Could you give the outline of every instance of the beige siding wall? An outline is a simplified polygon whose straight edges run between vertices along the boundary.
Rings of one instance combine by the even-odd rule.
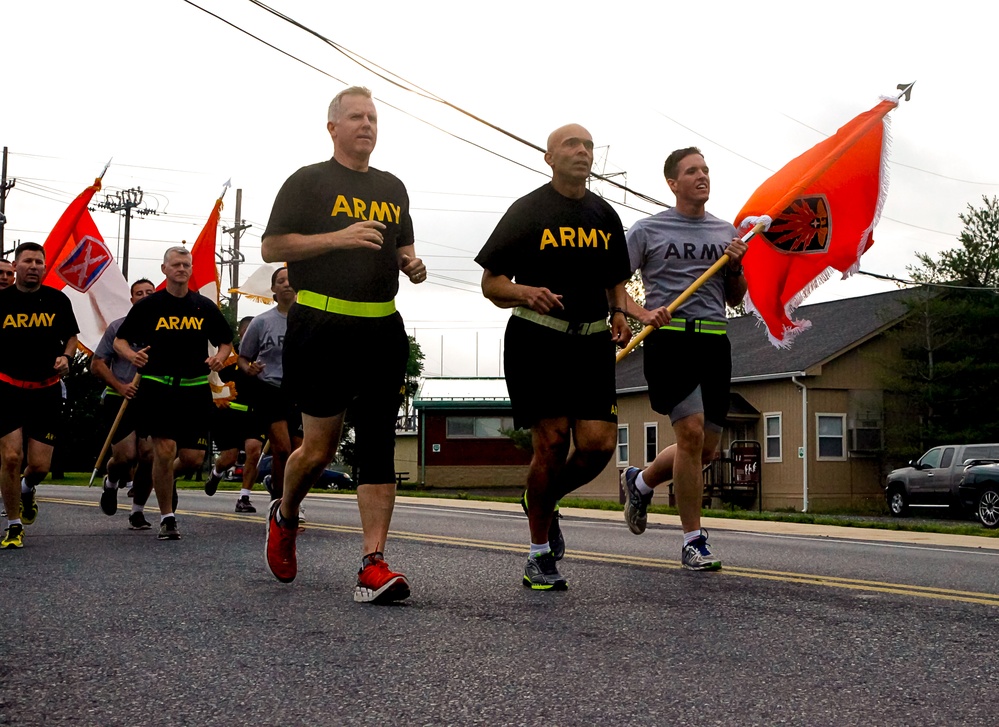
[[[394,463],[396,472],[408,472],[409,476],[402,481],[418,482],[419,478],[418,452],[419,436],[414,433],[396,434],[395,443],[395,456]]]

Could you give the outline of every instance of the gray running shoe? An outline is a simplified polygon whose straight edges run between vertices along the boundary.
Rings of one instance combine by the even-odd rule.
[[[144,517],[143,512],[132,512],[129,517],[129,529],[134,530],[146,530],[151,529],[151,525]]]
[[[720,559],[712,555],[707,545],[708,533],[702,527],[700,536],[690,543],[683,545],[681,562],[684,569],[699,571],[709,571],[721,569],[722,565]]]
[[[638,467],[629,467],[622,473],[621,478],[622,485],[626,493],[626,499],[624,507],[624,520],[633,534],[643,534],[647,527],[647,509],[653,498],[653,493],[645,495],[638,490],[636,484],[637,477],[641,471]]]
[[[256,509],[251,502],[248,496],[241,496],[237,501],[235,508],[235,512],[240,513],[256,513]]]
[[[161,522],[158,538],[160,540],[179,540],[181,536],[178,529],[175,517],[168,517]]]
[[[565,552],[565,540],[561,530],[559,521],[562,516],[559,510],[559,504],[556,503],[548,533],[548,544],[556,561],[563,559]],[[526,515],[528,514],[527,491],[525,490],[521,498],[520,503]]]
[[[567,590],[568,586],[566,581],[557,570],[556,560],[551,550],[534,556],[530,556],[526,562],[523,579],[523,585],[534,590]]]

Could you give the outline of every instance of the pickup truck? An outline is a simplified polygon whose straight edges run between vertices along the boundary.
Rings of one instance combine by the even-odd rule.
[[[932,448],[917,460],[902,468],[894,470],[888,475],[885,488],[885,496],[891,515],[898,517],[907,515],[910,507],[931,506],[950,506],[958,510],[965,510],[958,490],[967,463],[974,460],[999,459],[999,444],[993,444],[948,445]]]
[[[964,506],[973,511],[983,526],[992,529],[999,527],[999,462],[995,460],[975,460],[966,468],[959,486],[959,495]]]

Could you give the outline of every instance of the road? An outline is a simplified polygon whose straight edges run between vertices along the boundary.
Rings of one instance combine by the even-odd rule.
[[[726,564],[719,573],[691,573],[678,568],[680,531],[668,516],[654,516],[645,536],[630,535],[618,514],[568,510],[562,524],[569,549],[561,568],[571,587],[566,593],[537,593],[520,587],[527,529],[517,505],[401,499],[386,552],[391,564],[409,575],[414,595],[401,605],[355,605],[351,595],[360,549],[359,518],[352,498],[309,496],[307,529],[299,539],[299,576],[293,584],[278,584],[263,565],[263,498],[257,515],[234,514],[234,493],[180,492],[181,542],[160,542],[153,531],[128,531],[126,500],[113,518],[99,512],[97,488],[39,486],[40,513],[21,551],[0,551],[0,603],[6,618],[0,641],[0,725],[834,725],[996,725],[999,717],[994,695],[999,678],[999,551],[994,540],[918,535],[909,543],[900,534],[798,525],[712,523],[711,542]]]

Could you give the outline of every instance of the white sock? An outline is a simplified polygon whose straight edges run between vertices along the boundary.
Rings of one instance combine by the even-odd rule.
[[[29,488],[24,477],[21,480],[21,492],[24,493],[29,493],[31,489],[32,488]]]
[[[222,477],[224,473],[225,472],[219,472],[213,465],[213,469],[212,474],[216,477]]]
[[[538,554],[544,553],[550,551],[550,544],[546,542],[542,544],[531,543],[529,556],[532,557]]]
[[[684,533],[684,546],[692,542],[701,536],[702,532],[700,529],[693,531]]]
[[[174,513],[170,513],[163,515],[161,515],[161,519],[160,522],[162,523],[165,519],[169,518],[173,518],[175,517]]]
[[[644,471],[640,472],[635,481],[636,487],[641,494],[647,495],[653,492],[653,488],[649,487],[646,483],[644,477]]]
[[[144,509],[144,506],[133,503],[131,511],[133,514],[136,513],[142,513]]]
[[[23,525],[21,519],[19,518],[17,519],[9,520],[8,522],[8,526],[13,525]]]
[[[251,490],[250,489],[242,488],[240,492],[240,497],[244,497],[249,498],[251,494]]]

